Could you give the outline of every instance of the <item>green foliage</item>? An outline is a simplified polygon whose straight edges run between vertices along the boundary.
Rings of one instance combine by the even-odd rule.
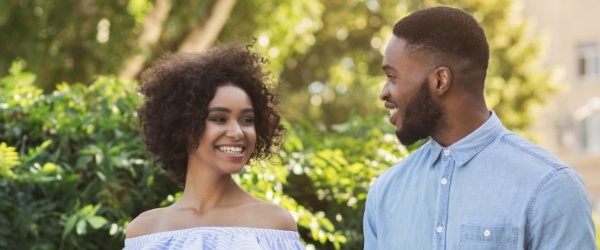
[[[165,28],[160,40],[161,47],[155,50],[142,51],[137,41],[143,30],[143,22],[154,1],[150,0],[135,0],[125,1],[119,0],[85,1],[74,0],[52,1],[9,0],[0,2],[0,40],[4,46],[0,46],[0,76],[6,74],[14,58],[21,58],[27,62],[29,69],[45,77],[36,79],[36,84],[46,92],[54,91],[56,84],[65,81],[71,83],[80,82],[86,84],[93,82],[97,75],[118,73],[123,67],[124,60],[141,52],[155,58],[167,50],[175,50],[186,34],[195,25],[197,20],[205,17],[214,0],[170,0],[172,16],[164,23]]]
[[[4,75],[10,64],[16,58],[21,58],[28,62],[30,68],[34,69],[36,73],[45,77],[37,79],[38,83],[46,92],[54,90],[54,84],[61,81],[75,82],[82,81],[88,82],[96,75],[100,73],[107,74],[119,70],[122,57],[132,54],[131,46],[140,32],[140,28],[133,15],[129,14],[127,1],[114,0],[96,1],[81,1],[75,0],[53,1],[10,0],[0,2],[0,38],[4,46],[0,46],[0,75]],[[105,42],[106,37],[111,38]]]
[[[362,222],[367,192],[373,180],[386,169],[408,153],[405,148],[400,147],[393,132],[393,128],[384,121],[382,114],[376,114],[370,117],[351,116],[347,123],[335,126],[333,131],[321,130],[317,129],[309,123],[300,123],[290,127],[282,156],[282,161],[293,174],[288,177],[288,185],[284,186],[284,192],[313,211],[322,211],[325,217],[333,221],[331,227],[336,228],[344,238],[343,245],[337,245],[332,242],[328,243],[323,241],[317,242],[309,241],[317,246],[316,249],[363,249]],[[306,233],[303,229],[300,233]],[[397,153],[400,148],[401,153]]]
[[[276,75],[280,75],[286,64],[285,60],[295,58],[305,53],[310,50],[316,41],[315,32],[322,28],[322,23],[321,18],[324,11],[324,5],[318,0],[295,0],[291,1],[239,1],[233,12],[237,14],[229,16],[229,21],[230,25],[225,26],[220,37],[227,39],[231,37],[257,37],[256,50],[267,58],[272,62],[268,66],[271,71]]]
[[[109,77],[101,77],[88,87],[78,84],[62,84],[51,94],[43,95],[41,90],[32,86],[33,75],[22,71],[18,63],[13,65],[10,75],[0,80],[0,108],[0,136],[5,143],[23,149],[19,164],[11,168],[15,178],[1,178],[0,184],[0,248],[29,249],[64,249],[81,248],[92,249],[121,248],[124,237],[123,231],[132,216],[155,206],[169,194],[177,191],[169,181],[156,171],[145,158],[139,137],[134,112],[139,98],[135,90],[136,83]]]
[[[261,1],[245,1],[237,6],[235,11],[243,9],[230,17],[230,21],[221,34],[222,39],[227,40],[231,37],[247,37],[254,36],[258,38],[259,49],[270,61],[274,73],[286,81],[282,92],[285,102],[283,109],[286,118],[295,123],[307,118],[313,123],[327,126],[348,121],[348,113],[353,111],[361,115],[366,115],[377,109],[378,85],[383,79],[380,68],[381,56],[380,51],[386,38],[381,38],[382,34],[391,34],[389,27],[393,23],[391,16],[397,18],[398,14],[393,7],[398,1],[361,1],[355,0],[307,1],[293,0],[285,4],[265,3]]]
[[[595,230],[596,236],[596,245],[599,246],[600,246],[600,220],[597,215],[597,213],[593,213],[593,217],[592,217],[594,221]]]
[[[12,168],[20,164],[19,159],[17,152],[16,152],[14,147],[9,147],[3,142],[1,143],[0,144],[0,177],[9,178],[10,178],[14,179],[16,176],[11,169]]]

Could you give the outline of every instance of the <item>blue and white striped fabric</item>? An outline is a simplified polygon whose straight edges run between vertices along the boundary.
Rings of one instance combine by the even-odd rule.
[[[297,232],[281,230],[260,228],[228,227],[197,227],[195,228],[185,229],[155,233],[126,239],[124,250],[183,250],[187,249],[202,250],[234,250],[238,249],[251,250],[263,250],[267,249],[288,250],[306,249],[300,240]]]

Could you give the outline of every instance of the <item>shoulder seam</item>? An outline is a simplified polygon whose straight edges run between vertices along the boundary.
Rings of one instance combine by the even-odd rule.
[[[509,134],[502,135],[500,139],[500,141],[505,143],[532,156],[542,161],[551,166],[556,170],[560,170],[568,167],[563,164],[561,164],[555,161],[553,161],[527,148],[520,147],[514,140],[510,140],[506,138],[507,136],[512,135],[517,135],[513,133],[507,133]]]

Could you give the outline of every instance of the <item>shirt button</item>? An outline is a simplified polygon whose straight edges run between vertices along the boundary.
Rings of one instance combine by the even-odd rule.
[[[441,233],[443,230],[444,229],[440,226],[439,225],[436,229],[436,232]]]
[[[446,149],[443,151],[443,153],[445,156],[449,156],[450,154],[450,150]]]
[[[440,181],[441,184],[443,185],[447,184],[447,179],[446,178],[442,178]]]
[[[483,234],[485,237],[489,237],[491,234],[492,233],[488,230],[484,230]]]

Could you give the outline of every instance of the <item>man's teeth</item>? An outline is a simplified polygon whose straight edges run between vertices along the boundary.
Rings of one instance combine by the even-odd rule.
[[[389,115],[391,116],[395,114],[397,111],[398,113],[398,108],[393,108],[389,110]]]
[[[220,146],[222,147],[218,147],[218,150],[222,152],[227,154],[238,155],[242,153],[242,147],[238,147]]]

